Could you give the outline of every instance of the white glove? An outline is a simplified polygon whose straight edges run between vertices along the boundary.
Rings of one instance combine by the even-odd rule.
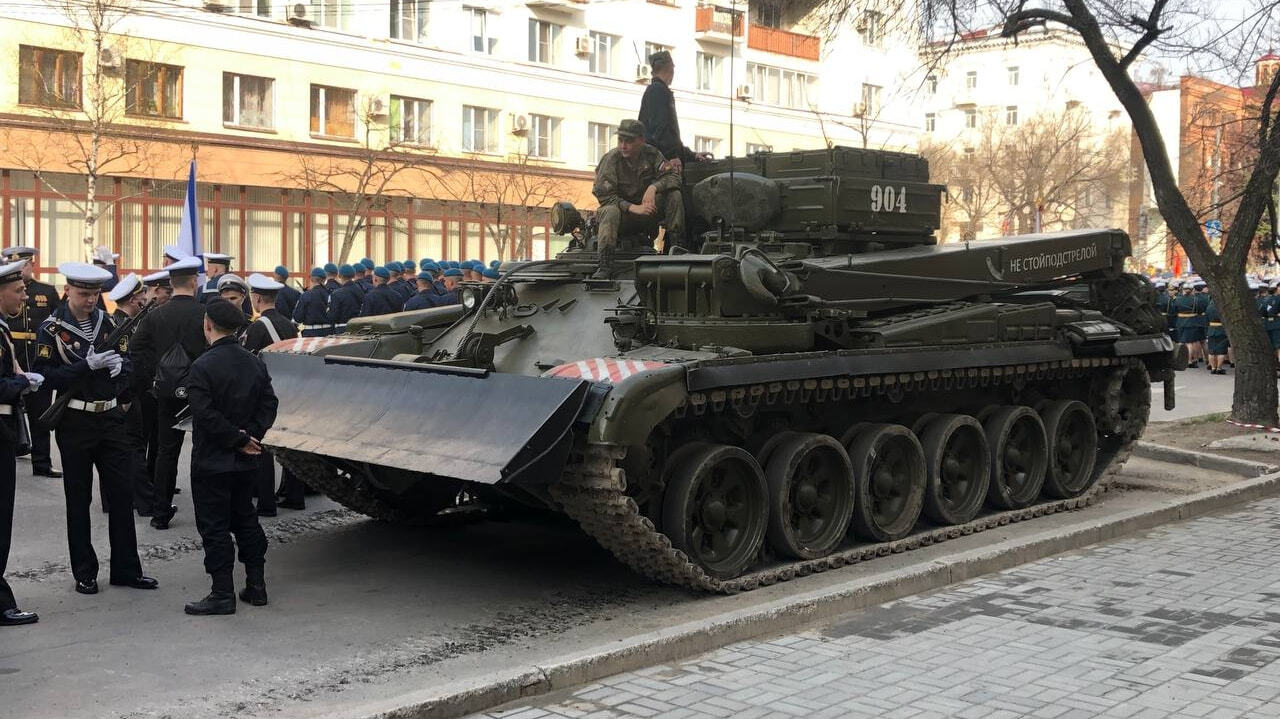
[[[33,392],[38,391],[45,379],[43,375],[32,372],[25,372],[21,374],[26,377],[30,383],[27,389],[28,392]]]
[[[95,371],[109,366],[114,362],[119,362],[120,358],[118,354],[115,350],[110,350],[100,353],[96,352],[91,348],[85,357],[90,369]]]
[[[109,265],[113,264],[113,257],[110,248],[103,246],[97,246],[91,254],[91,261],[96,260],[105,265]]]
[[[123,359],[117,354],[108,366],[109,370],[109,376],[114,378],[121,373],[123,365]]]

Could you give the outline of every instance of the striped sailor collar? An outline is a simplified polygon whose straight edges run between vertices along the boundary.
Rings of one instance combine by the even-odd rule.
[[[106,315],[101,309],[95,307],[91,315],[92,327],[91,334],[86,335],[76,320],[72,317],[66,307],[62,305],[44,321],[71,334],[91,343],[97,338]]]

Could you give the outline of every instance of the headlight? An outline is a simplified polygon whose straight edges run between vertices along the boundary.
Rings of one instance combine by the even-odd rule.
[[[473,289],[469,288],[462,291],[462,303],[465,309],[470,310],[474,310],[479,303],[480,297],[480,293]]]

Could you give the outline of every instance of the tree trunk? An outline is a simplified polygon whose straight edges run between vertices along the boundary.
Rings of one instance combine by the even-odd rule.
[[[1208,285],[1219,310],[1233,350],[1235,369],[1232,418],[1241,422],[1277,425],[1277,403],[1276,360],[1261,318],[1257,312],[1254,296],[1249,290],[1241,272],[1222,267],[1221,258],[1216,258],[1199,272]]]

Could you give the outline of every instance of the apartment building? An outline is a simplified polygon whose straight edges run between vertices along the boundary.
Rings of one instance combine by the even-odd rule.
[[[197,159],[204,247],[235,255],[245,271],[265,271],[282,262],[297,271],[339,256],[341,239],[350,239],[349,259],[546,257],[562,246],[528,204],[548,206],[548,190],[590,208],[592,167],[614,143],[612,127],[636,113],[648,74],[647,56],[667,48],[676,60],[675,94],[686,144],[717,155],[821,146],[823,142],[894,149],[914,148],[920,129],[911,103],[891,101],[917,63],[914,40],[886,33],[873,13],[833,41],[806,24],[807,3],[755,1],[715,5],[687,0],[463,0],[457,3],[423,0],[84,0],[118,13],[106,31],[97,34],[85,14],[70,18],[42,0],[0,0],[0,60],[13,70],[0,75],[0,186],[3,242],[37,245],[43,274],[59,262],[84,258],[86,138],[106,136],[112,152],[94,189],[95,239],[122,252],[122,267],[143,272],[160,266],[161,247],[175,241],[187,161]],[[357,176],[388,172],[398,167],[393,179],[361,184]],[[342,189],[378,198],[351,203]],[[540,181],[543,194],[526,192]]]

